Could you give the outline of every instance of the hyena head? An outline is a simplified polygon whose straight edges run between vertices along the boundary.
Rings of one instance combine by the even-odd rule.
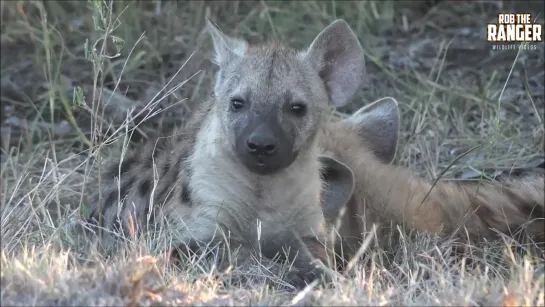
[[[215,55],[214,61],[219,67],[214,90],[215,98],[215,115],[219,120],[220,128],[229,150],[252,172],[261,175],[274,173],[291,165],[300,156],[311,151],[325,111],[331,106],[340,106],[346,103],[360,86],[364,70],[363,50],[357,38],[345,21],[337,20],[324,29],[304,51],[298,51],[276,42],[270,42],[258,45],[250,45],[244,40],[227,36],[209,21],[207,25],[213,40]]]
[[[329,123],[323,127],[323,131],[319,146],[325,156],[332,157],[333,161],[341,161],[346,164],[346,168],[361,175],[360,165],[364,163],[368,165],[379,163],[388,164],[392,163],[396,155],[398,145],[400,121],[398,102],[390,97],[384,97],[361,108],[344,119]],[[330,185],[332,192],[326,191],[325,200],[321,202],[325,218],[330,222],[335,221],[341,209],[346,203],[346,198],[352,196],[352,190],[347,189],[348,184],[343,184],[349,177],[340,171],[347,172],[342,169],[338,171],[326,173],[324,180],[326,184]],[[355,179],[360,189],[362,183],[356,177]],[[346,195],[338,200],[334,198],[340,195]],[[338,170],[341,166],[335,166]],[[328,196],[328,192],[334,196]]]

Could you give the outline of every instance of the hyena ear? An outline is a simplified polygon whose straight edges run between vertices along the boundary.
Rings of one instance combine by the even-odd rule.
[[[220,28],[207,17],[207,29],[211,35],[213,42],[215,54],[213,59],[216,64],[221,67],[226,64],[235,57],[244,55],[248,43],[244,40],[228,36],[222,32]]]
[[[334,158],[327,156],[320,156],[319,160],[322,165],[321,175],[324,182],[324,185],[321,196],[321,203],[324,216],[327,220],[332,220],[336,218],[342,207],[346,205],[354,192],[355,184],[355,178],[351,169],[347,166]]]
[[[364,139],[365,145],[367,145],[381,161],[388,164],[392,162],[396,155],[399,132],[399,124],[400,120],[398,104],[396,100],[390,97],[385,97],[363,107],[344,120],[344,122],[356,128]]]
[[[333,22],[320,33],[319,33],[303,56],[319,73],[327,88],[331,103],[336,106],[343,106],[353,96],[361,84],[365,68],[364,61],[364,53],[362,48],[358,39],[349,26],[344,20],[340,19]]]

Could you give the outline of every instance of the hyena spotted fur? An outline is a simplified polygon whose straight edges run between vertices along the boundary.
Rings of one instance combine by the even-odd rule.
[[[97,198],[91,202],[90,221],[100,221],[104,228],[115,229],[119,223],[124,233],[128,232],[131,215],[140,230],[156,208],[167,214],[171,229],[176,229],[176,242],[182,244],[206,243],[217,237],[217,226],[229,234],[231,240],[260,251],[264,256],[272,258],[283,250],[290,250],[285,257],[293,263],[294,270],[288,273],[288,281],[299,287],[324,274],[310,261],[314,258],[327,262],[327,254],[321,239],[326,233],[322,202],[333,207],[345,204],[353,189],[353,176],[342,163],[321,154],[318,143],[320,129],[329,115],[330,106],[341,106],[347,102],[360,86],[364,71],[363,50],[357,38],[345,21],[338,19],[318,34],[307,50],[297,51],[279,42],[251,45],[244,40],[227,36],[209,21],[207,26],[212,37],[215,53],[214,61],[219,67],[212,97],[197,110],[189,122],[170,137],[159,139],[125,157],[123,162],[112,167],[107,175],[102,201]],[[336,174],[328,179],[325,185],[324,177],[329,173]],[[257,220],[261,223],[258,243]]]
[[[393,98],[384,98],[362,108],[347,118],[336,122],[330,122],[324,127],[320,143],[324,155],[330,156],[346,165],[355,176],[355,189],[343,211],[339,211],[340,206],[329,206],[324,202],[324,212],[328,223],[340,225],[337,231],[340,238],[337,245],[337,253],[349,258],[357,251],[363,239],[375,223],[385,226],[405,224],[410,229],[436,234],[445,237],[454,235],[463,240],[474,242],[484,239],[491,240],[498,239],[499,232],[520,239],[529,236],[541,247],[545,241],[545,180],[542,174],[525,175],[519,178],[511,178],[495,180],[440,180],[433,188],[431,183],[417,177],[406,168],[391,164],[397,152],[399,119],[398,103]],[[388,231],[387,227],[379,227],[377,237],[380,245],[385,245]]]

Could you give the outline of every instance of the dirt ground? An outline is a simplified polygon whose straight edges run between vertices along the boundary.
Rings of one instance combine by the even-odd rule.
[[[109,2],[68,0],[64,1],[1,1],[1,91],[0,104],[2,266],[0,299],[3,305],[145,305],[181,304],[232,305],[249,304],[272,305],[505,305],[545,306],[544,262],[537,257],[509,253],[509,240],[470,247],[476,252],[470,263],[449,254],[449,242],[399,228],[400,241],[387,250],[374,249],[365,255],[347,280],[339,277],[334,288],[316,288],[293,294],[254,281],[241,286],[228,282],[234,271],[247,275],[271,275],[266,263],[258,263],[243,272],[235,267],[232,272],[219,272],[201,265],[194,258],[189,267],[177,268],[145,243],[129,248],[127,254],[113,260],[101,260],[91,267],[83,266],[70,229],[85,212],[87,198],[96,187],[100,165],[118,156],[129,135],[131,147],[186,120],[193,108],[210,94],[215,68],[210,60],[211,42],[204,28],[206,15],[216,22],[225,32],[255,42],[271,38],[284,40],[296,48],[304,48],[331,21],[343,17],[357,34],[366,53],[366,82],[351,104],[337,111],[347,114],[379,98],[390,95],[400,102],[402,127],[396,163],[406,166],[425,179],[517,176],[526,171],[543,172],[545,157],[544,115],[545,107],[544,43],[529,44],[528,49],[495,49],[486,40],[486,24],[495,22],[499,12],[529,13],[543,25],[545,13],[543,1],[137,1],[131,0],[115,1],[109,11]],[[100,39],[108,35],[107,45]]]

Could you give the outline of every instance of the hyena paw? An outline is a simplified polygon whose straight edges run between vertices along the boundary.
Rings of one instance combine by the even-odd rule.
[[[331,281],[331,277],[323,269],[309,265],[303,268],[297,267],[293,267],[286,275],[285,280],[297,290],[303,289],[310,284],[316,280],[322,283],[328,283]]]

